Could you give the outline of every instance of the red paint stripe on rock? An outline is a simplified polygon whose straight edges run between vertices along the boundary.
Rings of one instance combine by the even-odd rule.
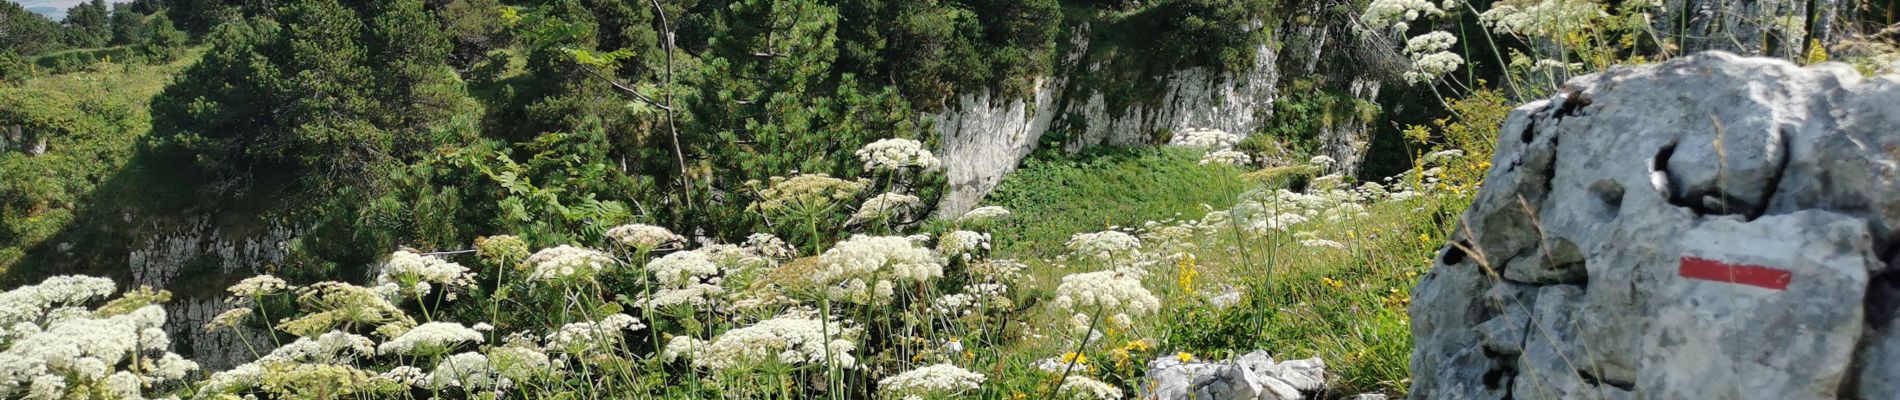
[[[1743,264],[1731,264],[1716,260],[1685,256],[1680,259],[1680,276],[1687,278],[1747,285],[1776,290],[1785,290],[1793,278],[1791,271],[1757,265]]]

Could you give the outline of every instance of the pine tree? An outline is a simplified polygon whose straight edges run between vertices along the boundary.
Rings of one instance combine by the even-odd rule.
[[[113,6],[111,14],[111,26],[112,36],[111,45],[129,46],[142,45],[149,38],[150,30],[146,25],[146,16],[136,11],[132,5],[127,3],[121,3]]]
[[[141,47],[143,53],[155,62],[168,62],[174,60],[177,56],[188,44],[188,38],[185,33],[177,29],[167,15],[160,14],[152,16],[146,24],[148,32],[145,34],[148,38]]]
[[[103,0],[94,0],[74,6],[68,11],[68,15],[64,22],[68,44],[75,47],[101,47],[107,45],[112,37],[109,19],[109,12]]]

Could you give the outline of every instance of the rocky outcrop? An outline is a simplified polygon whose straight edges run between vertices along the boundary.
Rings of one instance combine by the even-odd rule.
[[[1323,51],[1344,52],[1330,49],[1348,35],[1330,27],[1301,26],[1273,41],[1282,46],[1256,45],[1249,68],[1227,71],[1201,66],[1179,68],[1144,79],[1140,92],[1153,94],[1147,98],[1114,100],[1105,88],[1087,86],[1082,78],[1117,66],[1089,60],[1090,30],[1086,24],[1078,28],[1066,45],[1067,53],[1058,60],[1057,75],[1041,79],[1026,96],[998,96],[985,89],[962,94],[940,111],[926,117],[935,120],[948,185],[937,211],[951,216],[968,210],[1001,181],[1050,132],[1065,132],[1061,145],[1070,152],[1097,145],[1147,145],[1167,133],[1198,129],[1214,129],[1246,136],[1257,132],[1269,121],[1282,79],[1282,52],[1297,52],[1295,69],[1311,74],[1328,67],[1321,62]],[[1370,141],[1367,118],[1347,114],[1318,133],[1320,153],[1340,161],[1337,172],[1354,173]],[[1369,101],[1379,93],[1380,81],[1366,69],[1341,70],[1340,89],[1361,100]],[[1329,10],[1338,5],[1318,1],[1310,2],[1316,10]]]
[[[1662,3],[1662,15],[1654,20],[1655,32],[1660,36],[1668,38],[1686,52],[1713,50],[1730,51],[1746,55],[1778,57],[1788,59],[1804,59],[1812,41],[1827,45],[1834,43],[1836,22],[1843,2],[1839,0],[1666,0]],[[1849,11],[1857,7],[1848,5]]]
[[[282,264],[288,253],[287,243],[294,235],[293,230],[283,226],[272,226],[253,235],[230,235],[207,219],[201,219],[173,233],[150,238],[127,257],[134,285],[172,290],[176,296],[164,306],[169,316],[164,327],[179,352],[212,369],[225,368],[249,361],[254,354],[250,349],[267,353],[271,339],[260,330],[245,328],[206,331],[202,327],[216,316],[234,307],[223,300],[223,283],[263,272],[267,266]],[[176,282],[180,278],[194,280],[193,286],[209,287],[184,287]]]
[[[1650,66],[1617,69],[1572,80],[1565,95],[1517,108],[1503,125],[1491,171],[1453,237],[1415,291],[1410,311],[1415,342],[1412,395],[1417,398],[1694,399],[1900,398],[1900,343],[1895,276],[1888,267],[1900,245],[1900,134],[1900,77],[1865,78],[1842,64],[1802,68],[1780,60],[1707,53]]]
[[[1164,356],[1150,362],[1138,398],[1158,400],[1228,399],[1233,400],[1299,400],[1326,389],[1325,364],[1318,358],[1280,362],[1276,361],[1265,351],[1256,351],[1227,360],[1215,362],[1197,361],[1183,361],[1173,356]]]

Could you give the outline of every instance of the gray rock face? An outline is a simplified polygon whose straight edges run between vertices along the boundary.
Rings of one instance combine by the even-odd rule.
[[[131,252],[127,258],[134,284],[172,290],[176,296],[165,305],[168,317],[164,327],[178,351],[209,369],[221,369],[250,361],[254,352],[248,347],[255,346],[258,353],[268,352],[270,340],[262,331],[253,329],[205,331],[202,326],[234,306],[223,301],[223,287],[197,288],[180,288],[172,284],[174,279],[187,278],[215,283],[233,281],[261,273],[266,265],[281,265],[288,253],[285,245],[295,234],[285,226],[273,226],[252,235],[229,235],[206,219],[201,219],[174,233],[148,239],[142,248]],[[186,271],[187,266],[214,264],[214,269]]]
[[[1817,40],[1825,45],[1834,43],[1834,20],[1843,11],[1851,12],[1859,7],[1856,2],[1833,0],[1663,0],[1663,15],[1655,20],[1654,25],[1658,34],[1671,39],[1685,51],[1725,50],[1753,56],[1767,56],[1797,59],[1805,56],[1810,39]]]
[[[1900,213],[1900,77],[1864,78],[1843,64],[1803,68],[1778,60],[1705,53],[1651,66],[1618,69],[1572,80],[1567,95],[1518,107],[1503,124],[1492,168],[1457,231],[1417,288],[1410,311],[1415,342],[1412,396],[1424,399],[1735,399],[1900,398],[1899,287],[1887,275]]]
[[[1346,42],[1354,37],[1333,25],[1284,27],[1275,39],[1286,47],[1259,45],[1253,51],[1252,67],[1231,72],[1196,66],[1157,73],[1141,85],[1154,97],[1115,105],[1102,88],[1075,83],[1110,66],[1088,61],[1090,28],[1085,25],[1076,29],[1066,46],[1069,52],[1059,59],[1055,75],[1040,79],[1028,95],[1014,97],[996,96],[986,89],[961,94],[943,109],[925,117],[934,120],[949,188],[937,208],[944,215],[957,215],[973,207],[1029,154],[1047,132],[1064,132],[1063,149],[1071,152],[1094,145],[1149,145],[1160,133],[1204,129],[1220,130],[1245,136],[1256,132],[1270,119],[1282,79],[1281,64],[1291,64],[1297,74],[1316,74],[1322,59],[1356,43]],[[1331,171],[1349,175],[1357,170],[1370,143],[1369,122],[1356,113],[1343,113],[1315,135],[1319,140],[1318,153],[1338,160]],[[1364,70],[1339,71],[1346,90],[1358,100],[1369,101],[1379,94],[1382,82]],[[1335,2],[1308,2],[1309,14],[1350,4]],[[1281,63],[1282,51],[1293,59]]]
[[[1325,389],[1325,365],[1319,358],[1281,362],[1277,362],[1264,351],[1256,351],[1230,360],[1215,362],[1194,361],[1185,363],[1172,356],[1161,357],[1149,363],[1145,381],[1140,387],[1140,399],[1165,400],[1289,400],[1305,399],[1304,395],[1319,392]]]

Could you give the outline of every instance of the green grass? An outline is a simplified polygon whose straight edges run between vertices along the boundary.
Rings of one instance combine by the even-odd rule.
[[[1251,187],[1240,178],[1241,170],[1228,167],[1209,167],[1197,165],[1201,155],[1198,151],[1176,148],[1105,148],[1089,150],[1075,157],[1061,158],[1038,157],[1026,160],[1023,167],[1003,180],[983,204],[1007,207],[1015,214],[1010,221],[994,229],[994,235],[1012,239],[1000,244],[999,253],[1052,257],[1065,251],[1064,244],[1073,233],[1101,231],[1111,226],[1129,227],[1182,216],[1197,218],[1208,210],[1225,208],[1234,203],[1237,195]]]
[[[1417,279],[1426,269],[1448,226],[1466,203],[1456,196],[1426,196],[1409,200],[1368,204],[1366,216],[1336,223],[1310,222],[1281,233],[1257,234],[1234,229],[1217,229],[1196,234],[1193,260],[1147,268],[1155,273],[1143,282],[1162,302],[1162,312],[1138,324],[1135,332],[1114,332],[1082,352],[1099,368],[1094,376],[1108,381],[1137,379],[1149,359],[1186,354],[1197,359],[1222,359],[1263,349],[1279,360],[1319,357],[1327,363],[1332,397],[1373,392],[1404,396],[1410,381],[1408,367],[1412,343],[1406,307]],[[997,259],[1021,259],[1032,267],[1023,297],[1049,296],[1064,275],[1108,268],[1056,260],[1070,234],[1103,230],[1106,226],[1139,226],[1147,220],[1200,219],[1210,210],[1232,207],[1241,192],[1257,187],[1229,168],[1199,166],[1196,152],[1176,149],[1117,149],[1088,154],[1073,160],[1033,160],[1003,183],[985,204],[1006,206],[1015,212],[1009,223],[995,228]],[[1031,365],[1035,360],[1074,351],[1061,330],[1031,329],[1028,340],[998,344],[999,365]],[[1005,393],[1033,394],[1043,383],[1033,371],[1000,371],[1008,374],[1001,385]],[[1029,327],[1060,327],[1067,317],[1035,309],[1023,317]],[[1328,239],[1348,245],[1345,250],[1300,245],[1307,238]],[[1207,299],[1227,293],[1240,294],[1239,304],[1217,308]],[[1128,343],[1153,338],[1152,349]]]

